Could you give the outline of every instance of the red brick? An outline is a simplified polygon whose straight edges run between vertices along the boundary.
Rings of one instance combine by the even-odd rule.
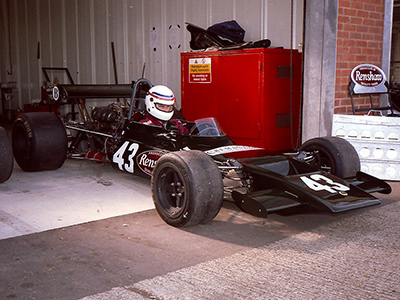
[[[349,98],[348,99],[344,99],[340,102],[342,102],[342,106],[352,105],[351,104],[351,100],[349,96],[350,95],[345,95]]]
[[[352,9],[348,9],[346,7],[343,11],[343,15],[352,16],[356,16],[357,13],[356,10]]]
[[[348,79],[345,83],[338,85],[338,91],[347,93],[348,91],[348,85],[349,81]]]
[[[358,25],[357,24],[356,29],[355,31],[363,33],[365,32],[369,32],[369,27],[364,25]]]
[[[367,19],[367,18],[363,20],[363,24],[367,26],[376,26],[377,21],[373,19]]]
[[[375,12],[376,10],[376,6],[372,4],[368,3],[364,3],[364,10],[372,12]]]
[[[379,13],[375,12],[370,12],[370,18],[373,19],[379,20],[383,19],[383,15]]]
[[[356,32],[352,32],[349,34],[349,38],[354,39],[361,39],[362,37],[362,33]]]
[[[338,100],[340,100],[339,102],[341,103],[342,102],[340,99],[346,98],[348,93],[343,91],[338,91],[336,94]],[[339,104],[341,105],[343,104],[341,104]]]
[[[382,27],[370,26],[368,30],[368,32],[381,35],[382,33],[382,29],[383,29]]]
[[[339,31],[337,34],[338,38],[346,39],[349,38],[350,34],[349,32],[345,31]]]
[[[350,49],[352,48],[349,47],[338,47],[337,50],[337,54],[344,55],[350,54],[351,53]]]
[[[358,27],[362,26],[361,25],[347,24],[343,24],[343,30],[346,31],[359,31],[358,28]],[[368,28],[366,26],[363,32],[367,32]]]
[[[343,46],[345,46],[354,47],[356,44],[356,40],[352,39],[348,39],[343,41]]]
[[[357,96],[353,96],[354,100],[354,105],[360,106],[364,106],[369,105],[369,97],[362,96],[364,97],[362,98],[357,98]],[[364,108],[366,108],[365,106]]]
[[[369,48],[363,48],[362,50],[362,54],[365,55],[369,55],[373,54],[373,49]]]
[[[339,85],[346,85],[348,82],[346,78],[344,77],[338,77],[340,78],[336,78],[336,83]]]
[[[368,46],[368,42],[364,40],[359,40],[355,41],[356,48],[357,47],[363,47],[363,48]]]
[[[380,45],[379,41],[369,40],[371,41],[367,41],[367,45],[368,45],[367,47],[371,48],[375,48],[375,49],[380,46]]]
[[[342,69],[338,70],[338,76],[340,76],[344,77],[348,76],[350,72],[349,73],[349,68],[345,68],[347,69]]]
[[[374,4],[378,6],[384,5],[384,0],[363,0],[366,1],[369,3]]]
[[[350,55],[343,55],[343,60],[348,61],[352,61],[356,60],[356,59],[355,55],[348,54]]]
[[[357,11],[357,16],[363,18],[367,19],[367,18],[371,17],[369,15],[369,12],[367,11],[361,10],[362,8],[361,9]]]
[[[346,107],[335,107],[334,110],[334,114],[345,114],[346,112]]]
[[[345,0],[339,0],[339,7],[342,8],[346,8],[344,7],[350,8],[351,6],[351,2],[353,1]]]
[[[351,18],[350,19],[350,23],[352,24],[359,25],[364,23],[363,20],[363,18],[357,17],[353,17]]]
[[[359,47],[353,47],[351,50],[351,54],[358,55],[362,54],[362,49]]]
[[[344,24],[345,23],[349,23],[350,21],[350,17],[345,15],[338,15],[338,25]]]
[[[368,61],[368,59],[366,55],[359,54],[361,55],[356,55],[355,60],[361,63],[367,63]]]
[[[353,68],[360,64],[360,61],[352,61],[350,64],[350,70],[355,69]]]
[[[381,56],[379,55],[370,55],[372,56],[368,56],[368,61],[372,62],[370,63],[376,63],[374,64],[380,65],[381,63]]]
[[[336,66],[338,70],[345,69],[349,68],[348,67],[348,62],[340,61],[338,61]]]
[[[364,3],[363,5],[362,1],[352,1],[351,6],[354,9],[358,11],[364,9]]]
[[[382,19],[375,19],[374,22],[374,26],[379,27],[383,29],[383,16]]]
[[[344,106],[351,105],[351,100],[349,92],[347,92],[345,96],[341,101],[341,106]]]

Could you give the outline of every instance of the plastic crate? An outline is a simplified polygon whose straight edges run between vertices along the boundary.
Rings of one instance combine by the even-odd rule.
[[[400,118],[393,117],[371,116],[347,115],[334,115],[332,131],[332,135],[344,138],[350,142],[355,147],[360,159],[362,171],[381,179],[388,180],[400,180]]]

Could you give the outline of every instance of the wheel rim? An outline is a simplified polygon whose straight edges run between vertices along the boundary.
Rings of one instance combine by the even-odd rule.
[[[322,148],[317,147],[313,147],[310,149],[305,151],[314,151],[317,153],[313,156],[315,157],[315,162],[313,165],[319,169],[328,173],[334,174],[335,172],[335,168],[334,163],[331,156],[330,157],[329,153]]]
[[[158,197],[161,207],[166,214],[171,218],[179,218],[185,210],[187,203],[187,195],[183,179],[179,171],[172,167],[166,167],[161,170],[160,171],[157,179],[158,185],[157,189]]]

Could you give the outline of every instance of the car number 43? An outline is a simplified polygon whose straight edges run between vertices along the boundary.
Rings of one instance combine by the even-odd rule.
[[[306,176],[301,176],[300,178],[306,186],[315,191],[322,191],[324,190],[331,193],[346,192],[350,190],[350,188],[349,187],[337,182],[335,182],[331,179],[323,175],[319,174],[314,174],[308,177]]]
[[[136,154],[139,148],[139,144],[135,143],[129,144],[128,140],[114,153],[113,158],[113,162],[117,164],[120,170],[124,171],[124,170],[130,173],[134,173],[134,157]],[[124,155],[126,151],[129,153],[127,157],[127,162],[125,162]]]

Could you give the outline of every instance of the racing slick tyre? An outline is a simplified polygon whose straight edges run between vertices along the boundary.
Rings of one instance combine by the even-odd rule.
[[[328,172],[340,178],[345,178],[354,177],[359,170],[360,172],[360,162],[359,157],[355,149],[347,140],[337,137],[320,137],[318,138],[314,138],[307,141],[300,147],[300,151],[312,152],[316,151],[315,159],[310,164],[321,170]]]
[[[13,156],[11,142],[9,137],[6,131],[3,127],[0,127],[0,183],[7,181],[10,177],[12,173],[14,162],[14,158]]]
[[[172,152],[164,155],[158,160],[153,172],[151,183],[152,195],[155,206],[158,213],[164,221],[170,225],[177,227],[195,225],[201,223],[206,223],[210,221],[217,215],[221,208],[224,194],[222,177],[220,172],[214,161],[207,155],[203,152],[194,150],[192,151],[184,151]]]
[[[67,152],[67,135],[63,124],[59,117],[52,113],[48,112],[34,112],[32,113],[25,113],[18,117],[13,126],[12,133],[12,145],[16,162],[20,166],[22,170],[30,172],[48,170],[54,170],[60,168],[63,164],[66,158]]]

